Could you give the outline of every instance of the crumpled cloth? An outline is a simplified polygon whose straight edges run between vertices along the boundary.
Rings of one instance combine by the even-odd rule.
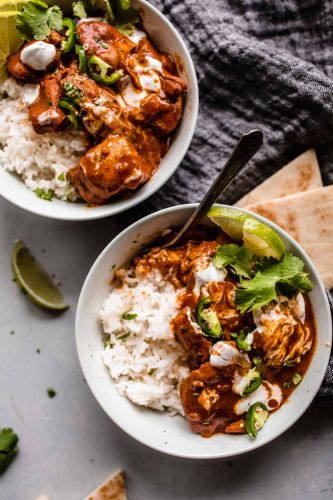
[[[200,200],[235,145],[241,134],[258,127],[264,133],[264,145],[223,196],[221,202],[232,204],[238,199],[277,170],[310,147],[315,147],[318,156],[324,184],[333,184],[333,3],[329,0],[213,0],[208,2],[197,0],[151,0],[171,21],[182,36],[192,56],[198,77],[200,96],[199,116],[196,130],[190,149],[178,170],[162,189],[139,207],[135,215],[139,217],[166,207]],[[333,357],[319,394],[333,396]]]

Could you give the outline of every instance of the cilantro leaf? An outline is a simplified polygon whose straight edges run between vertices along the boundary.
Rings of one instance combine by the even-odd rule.
[[[294,291],[308,292],[314,287],[307,273],[303,272],[304,264],[298,257],[286,252],[282,261],[278,263],[270,260],[271,264],[266,263],[262,270],[256,273],[253,279],[249,280],[242,280],[241,284],[243,288],[236,290],[236,304],[241,313],[259,308],[277,298],[277,293],[281,285],[286,285]]]
[[[115,25],[114,23],[116,29],[126,35],[131,35],[135,28],[135,24],[139,21],[139,17],[137,12],[132,6],[132,0],[113,0],[113,10]]]
[[[75,104],[76,104],[83,99],[83,94],[82,90],[81,90],[71,82],[70,81],[66,81],[63,85],[63,89],[65,94],[67,98]]]
[[[15,457],[18,451],[18,436],[14,433],[12,429],[8,428],[3,428],[0,433],[0,475],[5,472],[5,471]]]
[[[252,253],[247,249],[245,247],[241,247],[235,244],[231,244],[227,245],[223,245],[218,247],[216,252],[213,258],[213,263],[216,268],[220,269],[230,265],[235,272],[238,276],[248,278],[252,275],[252,271],[253,257]]]
[[[48,201],[52,201],[52,200],[54,196],[54,190],[50,189],[48,189],[48,191],[43,190],[45,189],[40,188],[36,188],[34,192],[35,192],[38,197],[44,200]]]
[[[85,3],[83,0],[79,0],[77,1],[72,3],[73,13],[74,17],[80,18],[80,19],[88,17],[87,16],[87,15]]]
[[[29,41],[33,39],[42,40],[46,39],[49,35],[52,28],[58,31],[62,30],[62,12],[59,6],[48,7],[48,5],[41,1],[37,0],[29,0],[31,1],[24,5],[21,11],[17,14],[16,21],[16,28],[23,39]]]

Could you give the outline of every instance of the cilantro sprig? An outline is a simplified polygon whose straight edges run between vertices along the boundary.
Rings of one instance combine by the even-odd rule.
[[[257,309],[272,301],[277,299],[277,295],[283,290],[287,290],[290,292],[308,292],[313,288],[313,284],[310,279],[307,273],[303,271],[304,267],[304,263],[297,257],[287,252],[280,263],[271,259],[266,261],[261,270],[257,272],[252,279],[241,279],[241,288],[236,289],[236,304],[241,313]]]
[[[55,6],[49,7],[47,4],[40,0],[30,0],[28,3],[24,4],[22,10],[17,14],[16,21],[16,29],[24,40],[29,41],[33,39],[42,40],[46,39],[49,35],[52,28],[58,31],[62,30],[62,12],[59,6]]]
[[[230,244],[226,245],[222,245],[218,247],[215,254],[213,258],[213,262],[214,266],[218,269],[224,268],[230,266],[233,270],[238,276],[246,278],[250,278],[252,274],[253,270],[254,263],[255,263],[253,254],[245,247],[241,247],[236,244]]]
[[[12,429],[8,428],[3,428],[0,433],[0,475],[4,473],[15,457],[18,451],[18,443],[19,439],[17,435],[13,431]]]

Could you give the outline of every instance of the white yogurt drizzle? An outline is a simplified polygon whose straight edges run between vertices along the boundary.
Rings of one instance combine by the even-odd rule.
[[[195,273],[195,284],[194,291],[197,296],[200,296],[200,291],[202,286],[210,282],[219,282],[224,281],[227,276],[227,270],[223,268],[224,269],[218,270],[211,261],[206,268],[197,270]]]

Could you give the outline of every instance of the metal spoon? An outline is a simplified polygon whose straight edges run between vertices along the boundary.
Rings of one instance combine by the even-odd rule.
[[[174,246],[182,240],[185,240],[190,231],[197,225],[214,203],[227,188],[237,174],[251,159],[263,144],[263,133],[258,130],[254,130],[242,136],[227,160],[225,164],[201,202],[188,220],[174,237],[161,246],[161,248],[166,248]]]

